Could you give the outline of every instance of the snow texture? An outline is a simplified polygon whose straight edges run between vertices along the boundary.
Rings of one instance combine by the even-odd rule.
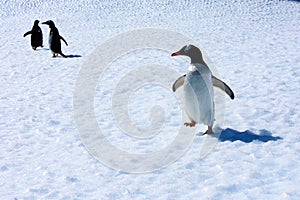
[[[215,1],[176,1],[84,0],[66,0],[62,1],[46,0],[27,0],[21,1],[5,0],[0,2],[0,57],[1,61],[0,74],[0,195],[3,199],[165,199],[299,199],[300,195],[300,102],[300,1],[231,1],[227,0]],[[143,174],[132,174],[107,168],[90,155],[80,140],[73,115],[73,93],[77,76],[83,63],[96,47],[113,36],[128,31],[147,27],[164,28],[183,34],[197,42],[213,62],[220,76],[235,92],[235,100],[226,99],[226,112],[221,134],[216,145],[204,159],[199,157],[200,148],[205,138],[210,136],[196,136],[191,146],[179,160],[160,170]],[[150,49],[133,52],[113,63],[97,86],[95,97],[95,108],[99,124],[110,141],[121,149],[142,153],[150,152],[164,147],[173,139],[181,123],[181,108],[171,90],[172,82],[169,89],[158,87],[143,87],[132,96],[128,106],[131,119],[138,126],[145,127],[149,122],[150,107],[160,101],[165,111],[165,132],[154,136],[151,140],[132,141],[118,131],[118,127],[111,118],[112,112],[109,104],[113,89],[122,77],[122,73],[127,73],[139,64],[163,62],[181,74],[186,73],[189,60],[185,58],[172,58],[169,52],[159,52]],[[35,19],[42,21],[53,20],[69,46],[62,44],[63,52],[71,58],[52,58],[47,43],[49,28],[41,24],[45,47],[35,51],[31,50],[29,37],[23,38],[23,34],[31,28]],[[198,132],[202,133],[206,128],[198,124]],[[163,77],[169,74],[157,74]]]

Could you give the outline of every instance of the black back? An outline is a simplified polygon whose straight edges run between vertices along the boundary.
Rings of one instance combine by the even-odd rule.
[[[24,37],[30,34],[31,34],[31,45],[34,50],[38,47],[43,47],[43,36],[42,31],[38,24],[40,22],[37,20],[35,20],[34,24],[31,31],[26,32],[24,35]]]

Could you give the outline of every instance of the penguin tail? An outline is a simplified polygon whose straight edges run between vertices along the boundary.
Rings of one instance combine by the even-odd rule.
[[[67,56],[61,52],[60,51],[60,55],[64,57],[65,58],[69,57]]]

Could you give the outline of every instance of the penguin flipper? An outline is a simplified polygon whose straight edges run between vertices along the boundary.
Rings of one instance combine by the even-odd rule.
[[[65,43],[67,45],[68,47],[68,45],[65,39],[61,36],[60,35],[60,39],[62,39]]]
[[[174,92],[180,87],[183,85],[185,80],[186,74],[185,74],[181,76],[174,82],[174,83],[172,87],[173,92]]]
[[[217,87],[224,91],[231,99],[235,99],[233,98],[235,97],[233,92],[229,86],[224,82],[214,76],[212,76],[212,78],[213,86]]]
[[[22,36],[25,37],[30,34],[32,34],[32,31],[29,31],[27,32]]]
[[[235,97],[233,92],[229,86],[225,83],[219,79],[214,76],[212,76],[212,78],[213,86],[217,87],[224,91],[231,99],[234,99]],[[180,87],[183,85],[185,80],[186,74],[181,76],[174,82],[174,83],[172,87],[173,92],[174,92]]]

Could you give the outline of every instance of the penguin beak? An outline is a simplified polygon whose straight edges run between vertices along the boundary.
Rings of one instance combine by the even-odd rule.
[[[47,20],[46,22],[42,22],[42,24],[44,24],[49,25]]]
[[[177,53],[179,52],[174,52],[176,53],[172,53],[171,56],[176,56],[181,55]]]

